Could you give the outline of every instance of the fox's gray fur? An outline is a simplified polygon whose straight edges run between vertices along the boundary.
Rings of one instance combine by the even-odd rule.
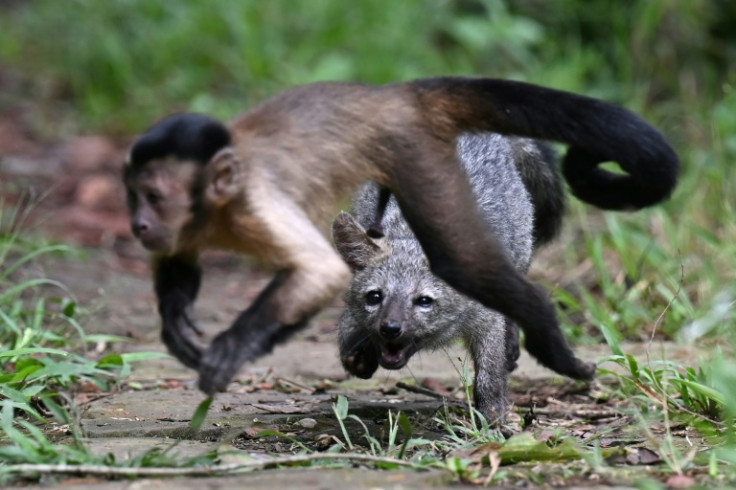
[[[400,369],[419,349],[440,347],[455,339],[462,339],[471,353],[476,371],[474,386],[476,408],[491,421],[502,420],[507,408],[507,376],[515,367],[519,354],[518,331],[505,317],[460,294],[431,273],[421,247],[401,214],[393,196],[388,202],[381,223],[383,238],[373,238],[365,231],[374,223],[379,196],[379,187],[369,184],[359,190],[353,202],[354,217],[342,212],[333,224],[333,235],[337,249],[355,273],[345,297],[346,308],[338,323],[341,360],[348,371],[360,377],[370,377],[379,364],[388,369]],[[554,153],[547,145],[534,140],[485,133],[477,135],[463,135],[458,139],[457,152],[471,184],[480,211],[491,232],[497,237],[517,270],[524,273],[528,270],[534,247],[552,240],[560,228],[564,204],[563,191],[556,168]],[[473,240],[475,237],[457,237],[458,240]]]

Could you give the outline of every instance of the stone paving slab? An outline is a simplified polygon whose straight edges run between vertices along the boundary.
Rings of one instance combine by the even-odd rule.
[[[351,379],[338,385],[328,393],[284,393],[273,390],[258,390],[247,384],[255,376],[269,374],[270,379],[290,380],[307,387],[322,379],[344,379],[344,373],[336,358],[335,347],[329,344],[295,340],[276,349],[274,353],[243,369],[239,378],[246,384],[232,383],[228,392],[218,394],[208,413],[202,436],[218,438],[229,428],[243,428],[252,426],[254,422],[313,415],[330,416],[335,395],[339,392],[350,392],[351,408],[359,409],[364,406],[380,406],[431,410],[441,407],[442,402],[420,394],[405,392],[398,394],[381,394],[380,389],[391,391],[398,380],[430,378],[451,385],[460,385],[460,362],[451,360],[464,356],[464,349],[427,353],[410,363],[410,368],[395,372],[382,370],[370,380]],[[196,389],[196,373],[183,367],[170,358],[139,362],[130,380],[146,385],[163,380],[180,380],[177,388],[129,390],[102,397],[90,404],[81,421],[83,429],[92,437],[185,437],[190,419],[197,407],[206,397]],[[681,359],[694,355],[689,349],[666,343],[653,345],[649,358]],[[515,375],[530,379],[550,378],[550,374],[524,352]],[[583,359],[599,359],[606,355],[607,347],[587,347],[577,349]],[[647,360],[646,347],[637,344],[623,346],[643,363]],[[621,369],[609,362],[606,367],[613,370]]]
[[[449,473],[438,471],[423,471],[401,470],[380,471],[356,468],[323,469],[324,467],[269,470],[224,477],[193,478],[189,477],[155,478],[148,478],[129,480],[103,481],[95,478],[73,479],[64,482],[63,488],[90,490],[191,490],[258,489],[274,490],[289,489],[319,490],[326,489],[380,489],[393,490],[434,488],[458,488],[452,482]],[[20,487],[4,487],[8,489],[28,489],[27,485]]]

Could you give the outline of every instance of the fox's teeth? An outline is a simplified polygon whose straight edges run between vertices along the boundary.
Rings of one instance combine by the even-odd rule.
[[[397,352],[399,353],[387,353],[383,355],[385,361],[392,363],[398,362],[401,358],[402,357],[401,352]]]

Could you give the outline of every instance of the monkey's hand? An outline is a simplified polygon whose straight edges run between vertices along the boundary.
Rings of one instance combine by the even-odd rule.
[[[221,333],[216,337],[201,359],[199,386],[200,390],[211,396],[217,392],[225,391],[229,383],[243,364],[256,359],[270,352],[276,344],[284,341],[303,327],[305,323],[283,326],[277,322],[268,320],[247,309],[236,321],[231,328]]]
[[[349,373],[362,379],[370,379],[377,369],[379,364],[380,351],[377,345],[373,342],[371,338],[367,338],[355,344],[349,349],[341,345],[340,359],[345,370]]]
[[[154,280],[156,293],[159,301],[159,312],[162,319],[162,339],[171,354],[188,367],[195,369],[199,369],[203,349],[197,338],[202,332],[192,317],[191,309],[197,295],[201,280],[201,271],[194,257],[176,256],[160,257],[154,262]]]
[[[192,317],[191,308],[187,307],[177,312],[163,313],[167,310],[162,309],[163,322],[161,336],[170,353],[175,356],[178,360],[188,367],[197,370],[199,369],[203,348],[198,338],[203,332]]]

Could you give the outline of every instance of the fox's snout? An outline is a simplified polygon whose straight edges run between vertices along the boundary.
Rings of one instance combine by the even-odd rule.
[[[394,340],[400,336],[402,332],[402,326],[400,322],[394,321],[385,321],[380,324],[379,329],[379,333],[383,340]]]

